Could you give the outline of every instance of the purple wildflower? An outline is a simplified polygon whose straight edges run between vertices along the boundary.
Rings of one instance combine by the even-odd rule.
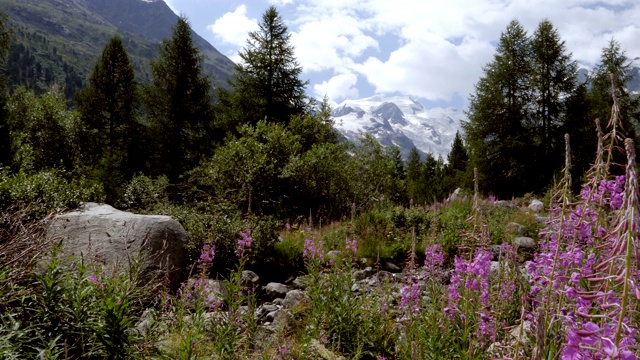
[[[238,241],[236,251],[235,249],[235,254],[240,258],[244,255],[245,251],[250,251],[250,248],[252,243],[251,230],[249,229],[244,232],[239,233],[241,237]]]

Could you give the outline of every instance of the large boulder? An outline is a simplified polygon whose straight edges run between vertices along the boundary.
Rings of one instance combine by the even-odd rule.
[[[184,270],[188,263],[188,254],[185,248],[189,236],[179,222],[169,216],[135,214],[118,210],[108,205],[93,203],[86,203],[76,210],[58,215],[51,220],[47,230],[47,238],[55,242],[62,241],[62,256],[70,256],[77,259],[82,257],[86,263],[99,264],[112,269],[127,269],[132,260],[141,260],[141,283],[154,285],[162,283],[171,289],[177,288]]]

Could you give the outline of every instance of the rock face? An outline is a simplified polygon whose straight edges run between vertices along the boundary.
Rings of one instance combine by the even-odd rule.
[[[52,219],[47,231],[47,238],[57,242],[62,240],[62,252],[64,256],[82,257],[87,261],[104,265],[111,268],[125,269],[130,261],[139,255],[143,261],[141,282],[145,284],[153,281],[166,281],[166,285],[172,289],[177,288],[183,271],[188,261],[188,254],[184,247],[188,240],[188,234],[176,220],[168,216],[154,215],[142,215],[121,211],[104,204],[86,203],[77,210],[59,215]]]

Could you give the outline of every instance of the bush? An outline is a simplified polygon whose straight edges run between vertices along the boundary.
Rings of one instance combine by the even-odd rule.
[[[55,170],[50,170],[30,174],[22,171],[9,176],[5,170],[0,177],[0,207],[7,209],[19,209],[27,211],[37,217],[41,217],[51,211],[77,207],[81,202],[92,201],[101,202],[104,198],[104,193],[101,186],[93,183],[88,183],[82,179],[74,181],[70,181],[65,178],[63,173]]]

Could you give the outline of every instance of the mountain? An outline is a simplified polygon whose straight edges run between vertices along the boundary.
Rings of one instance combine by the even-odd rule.
[[[13,35],[13,45],[10,52],[6,71],[9,78],[10,86],[14,87],[18,84],[25,84],[38,90],[44,90],[54,83],[63,85],[69,97],[78,89],[84,86],[105,45],[115,33],[121,36],[135,68],[139,82],[150,80],[150,60],[155,58],[162,40],[171,36],[171,31],[178,18],[163,0],[0,0],[0,7],[6,12]],[[232,75],[234,63],[194,32],[194,42],[204,55],[204,70],[211,75],[213,86],[226,86],[226,80]]]
[[[400,148],[402,154],[406,158],[413,145],[424,155],[431,152],[436,158],[441,155],[445,160],[451,148],[456,131],[460,130],[462,122],[466,117],[463,110],[452,108],[437,108],[427,109],[410,97],[397,96],[393,97],[387,97],[376,95],[371,97],[355,100],[345,100],[336,107],[332,113],[336,128],[350,141],[356,141],[362,133],[368,133],[374,136],[381,144],[388,146],[395,144]]]

